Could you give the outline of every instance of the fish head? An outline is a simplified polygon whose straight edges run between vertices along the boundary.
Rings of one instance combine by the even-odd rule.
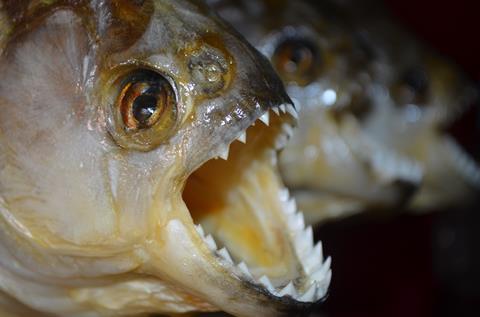
[[[288,2],[212,0],[214,7],[269,59],[285,84],[289,95],[301,109],[299,116],[299,127],[280,158],[282,175],[289,188],[293,191],[301,209],[305,211],[309,222],[346,215],[368,208],[384,208],[402,204],[410,198],[419,184],[422,176],[416,164],[368,136],[363,129],[364,122],[378,103],[375,91],[379,85],[389,74],[377,49],[362,32],[354,28],[344,13],[323,2],[313,5],[305,1]]]
[[[224,310],[238,316],[270,316],[287,315],[306,308],[325,297],[331,276],[329,258],[324,263],[320,244],[313,246],[312,228],[307,228],[277,173],[277,152],[284,147],[295,123],[296,110],[267,60],[199,1],[118,1],[96,1],[0,2],[6,25],[0,62],[3,79],[0,83],[0,185],[2,290],[20,302],[39,311],[62,315],[86,314],[125,315]]]
[[[478,91],[469,79],[458,66],[423,43],[394,23],[386,10],[379,10],[383,13],[358,13],[352,2],[351,11],[357,15],[357,28],[363,31],[368,41],[375,47],[384,65],[385,75],[378,83],[374,91],[374,107],[362,123],[362,129],[370,138],[383,145],[394,149],[398,153],[407,157],[418,165],[423,175],[422,183],[410,206],[411,211],[423,211],[448,207],[452,205],[471,203],[479,188],[478,149],[474,140],[478,132],[478,107],[474,106],[478,96]]]

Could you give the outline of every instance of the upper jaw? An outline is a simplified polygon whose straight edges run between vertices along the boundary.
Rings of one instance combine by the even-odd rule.
[[[280,263],[280,269],[269,277],[269,269],[277,266],[262,267],[258,262],[251,266],[242,259],[242,253],[235,249],[228,250],[229,241],[218,231],[210,233],[200,224],[196,224],[190,215],[193,211],[182,201],[175,206],[177,217],[171,217],[159,234],[157,241],[162,241],[161,245],[156,244],[151,252],[155,255],[149,269],[153,272],[181,284],[196,296],[230,313],[241,316],[263,315],[268,316],[278,316],[297,309],[303,309],[325,297],[331,277],[330,257],[324,262],[321,242],[314,246],[312,227],[306,228],[302,213],[297,210],[295,201],[279,181],[278,177],[273,176],[266,186],[264,195],[265,199],[259,200],[261,205],[264,201],[272,202],[272,208],[267,210],[249,210],[255,215],[251,222],[260,223],[267,221],[266,225],[262,226],[258,235],[265,239],[274,238],[280,245],[272,244],[272,248],[283,250],[283,257],[272,257]],[[257,113],[250,124],[275,132],[270,134],[265,131],[264,136],[271,138],[270,147],[265,147],[255,160],[246,160],[254,163],[241,163],[249,166],[250,174],[257,172],[253,166],[260,165],[260,171],[269,175],[276,175],[276,152],[284,147],[291,133],[297,114],[293,105],[287,103],[271,107],[265,111]],[[260,136],[245,135],[245,129],[232,138],[230,142],[247,143],[251,142],[254,149]],[[230,144],[218,147],[217,151],[212,151],[212,160],[228,159]],[[217,240],[211,235],[220,235]],[[282,278],[282,271],[286,277]]]

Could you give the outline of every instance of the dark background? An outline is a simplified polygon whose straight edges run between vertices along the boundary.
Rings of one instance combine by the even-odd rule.
[[[334,274],[329,298],[318,310],[321,316],[343,317],[382,316],[480,316],[480,203],[470,207],[448,209],[418,216],[401,213],[388,216],[366,214],[339,222],[328,224],[316,229],[316,237],[322,240],[326,253],[332,256]],[[480,82],[480,4],[476,1],[384,0],[395,19],[419,38],[457,63],[475,82]]]

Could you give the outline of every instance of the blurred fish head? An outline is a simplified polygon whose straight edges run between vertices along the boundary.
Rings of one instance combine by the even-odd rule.
[[[301,209],[305,211],[310,222],[360,211],[366,208],[383,208],[394,205],[399,205],[408,200],[414,192],[422,177],[419,167],[413,162],[371,138],[363,130],[363,124],[378,103],[377,96],[374,92],[378,82],[389,75],[376,49],[362,33],[353,28],[349,20],[333,8],[319,4],[317,8],[304,1],[244,1],[212,0],[214,7],[269,59],[285,84],[289,95],[301,109],[299,116],[299,126],[281,157],[282,176],[287,184],[294,192]]]
[[[437,209],[470,202],[479,188],[478,149],[474,140],[478,129],[478,108],[473,106],[478,98],[478,92],[468,78],[457,66],[415,39],[412,35],[399,28],[386,13],[381,16],[359,16],[358,27],[377,50],[377,55],[384,66],[383,77],[379,78],[372,91],[373,109],[362,123],[362,129],[371,139],[395,150],[418,164],[424,176],[421,187],[411,204],[412,210],[426,210]]]
[[[11,297],[36,310],[61,315],[171,313],[223,310],[238,316],[272,316],[287,315],[306,308],[324,297],[331,277],[330,260],[323,261],[320,244],[313,246],[312,228],[307,228],[277,173],[277,151],[284,147],[295,123],[296,111],[269,62],[198,1],[73,1],[0,1],[1,23],[6,27],[1,31],[0,134],[1,289]]]

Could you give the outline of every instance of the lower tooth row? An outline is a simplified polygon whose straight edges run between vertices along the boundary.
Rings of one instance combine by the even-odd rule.
[[[257,279],[252,274],[247,265],[242,261],[235,266],[239,273],[239,274],[250,279],[266,288],[270,293],[278,297],[289,296],[296,300],[304,302],[314,302],[324,297],[328,287],[325,283],[326,278],[330,272],[330,257],[322,266],[322,259],[321,242],[316,247],[311,250],[317,254],[306,258],[310,264],[304,263],[305,267],[318,267],[315,272],[312,272],[308,289],[304,292],[299,294],[292,281],[283,287],[275,287],[267,276],[264,275]],[[196,226],[196,230],[205,242],[209,249],[219,256],[226,263],[231,266],[235,265],[227,249],[224,247],[218,250],[217,245],[211,235],[205,236],[205,232],[200,224]]]

